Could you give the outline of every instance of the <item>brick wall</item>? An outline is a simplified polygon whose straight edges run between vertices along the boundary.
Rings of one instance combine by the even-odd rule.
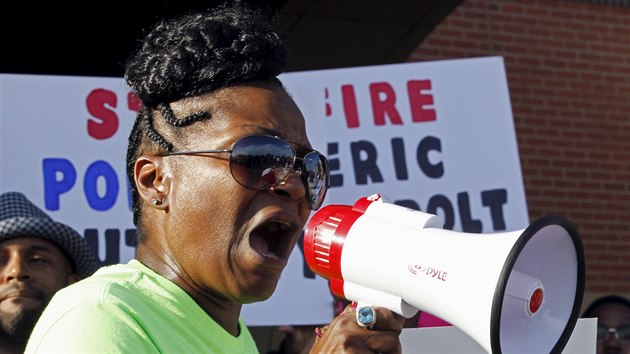
[[[587,269],[585,305],[597,296],[609,293],[620,293],[630,297],[630,7],[622,3],[618,6],[590,2],[551,0],[465,0],[427,36],[410,57],[409,62],[498,55],[504,56],[516,129],[529,213],[532,220],[545,215],[559,215],[569,218],[577,227],[584,241]]]

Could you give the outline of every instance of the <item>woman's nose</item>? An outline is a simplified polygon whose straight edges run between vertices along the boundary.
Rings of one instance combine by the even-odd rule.
[[[278,183],[271,187],[270,186],[270,190],[276,194],[287,197],[292,200],[298,201],[304,199],[306,193],[304,185],[301,180],[300,171],[296,171],[292,169],[283,176]]]

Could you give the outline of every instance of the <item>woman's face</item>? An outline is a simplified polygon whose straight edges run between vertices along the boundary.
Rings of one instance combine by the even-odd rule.
[[[163,260],[174,273],[171,277],[181,286],[203,294],[210,294],[242,303],[247,303],[264,300],[272,294],[310,212],[306,202],[304,188],[299,178],[293,174],[289,175],[285,185],[272,189],[258,190],[244,187],[235,180],[230,172],[229,153],[166,156],[160,158],[163,187],[167,190],[164,210],[157,210],[157,218],[147,221],[160,224],[150,229],[146,245],[164,256]],[[176,116],[181,117],[200,110],[210,111],[211,118],[181,129],[187,137],[171,139],[175,151],[230,149],[239,139],[252,134],[277,135],[294,144],[309,146],[303,116],[291,98],[281,88],[266,85],[233,87],[218,92],[172,104]]]

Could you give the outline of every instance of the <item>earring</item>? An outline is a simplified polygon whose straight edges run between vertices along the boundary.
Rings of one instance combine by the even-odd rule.
[[[152,198],[151,203],[156,206],[161,205],[162,203],[162,201],[158,199],[154,198]]]

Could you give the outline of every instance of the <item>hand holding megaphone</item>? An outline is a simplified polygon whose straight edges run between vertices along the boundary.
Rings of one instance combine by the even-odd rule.
[[[378,194],[360,199],[353,205],[329,205],[318,210],[311,218],[305,227],[304,254],[308,265],[316,273],[329,280],[333,294],[351,300],[387,308],[405,317],[411,317],[420,310],[426,311],[462,329],[490,353],[548,353],[561,352],[569,338],[578,318],[584,291],[585,273],[583,247],[577,231],[566,219],[546,216],[520,231],[488,234],[462,233],[444,229],[438,216],[384,202]]]
[[[401,354],[402,350],[399,336],[402,330],[405,318],[383,307],[372,307],[365,304],[366,308],[372,309],[377,319],[372,325],[370,329],[360,327],[355,320],[358,312],[363,304],[352,303],[345,308],[340,314],[336,316],[330,324],[320,329],[321,337],[317,339],[310,352],[311,354],[318,353],[368,353]]]

